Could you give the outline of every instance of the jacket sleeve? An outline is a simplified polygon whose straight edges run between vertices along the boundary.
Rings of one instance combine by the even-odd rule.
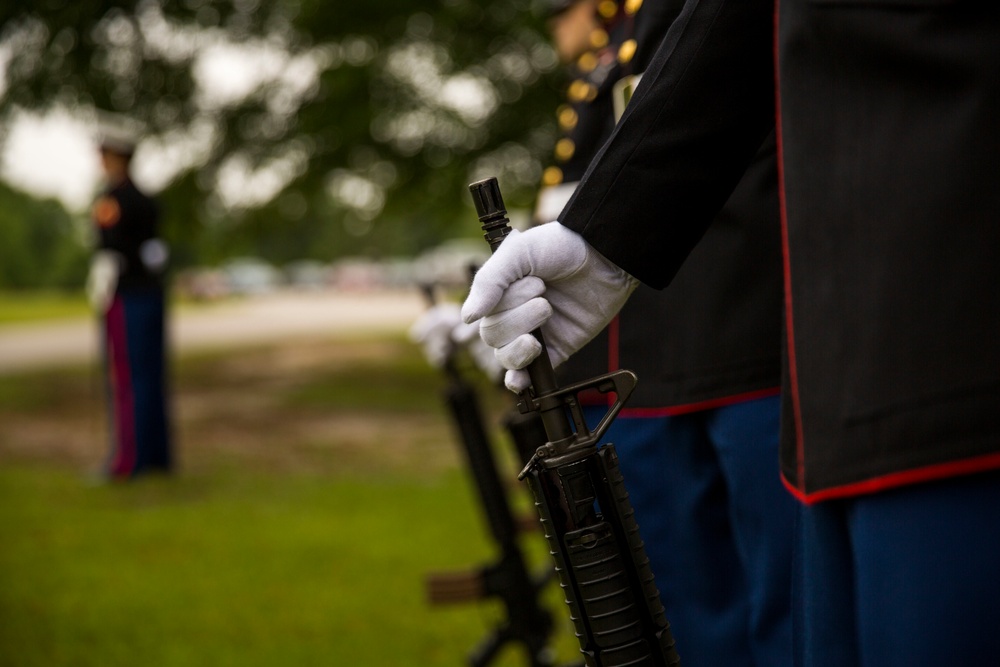
[[[558,220],[577,232],[606,257],[649,286],[660,288],[666,286],[732,192],[761,144],[775,126],[773,48],[774,0],[688,0],[658,49],[616,129],[589,166],[579,186]]]

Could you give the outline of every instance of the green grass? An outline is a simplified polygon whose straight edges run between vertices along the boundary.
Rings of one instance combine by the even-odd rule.
[[[497,557],[440,401],[441,376],[421,362],[419,352],[397,337],[374,341],[342,340],[304,347],[251,349],[179,359],[174,372],[180,473],[111,485],[90,485],[84,475],[105,447],[93,431],[100,420],[92,379],[84,369],[51,370],[0,378],[0,667],[116,667],[340,665],[361,667],[458,666],[504,615],[492,600],[435,608],[426,601],[425,578],[432,572],[473,569]],[[556,645],[567,663],[578,653],[557,588],[551,586],[546,601],[561,625]],[[549,565],[540,534],[523,538],[534,568]],[[492,664],[498,667],[528,664],[512,646]],[[377,424],[376,441],[366,441],[365,423]],[[528,501],[523,493],[515,498],[522,510]]]
[[[37,291],[19,292],[0,292],[0,325],[16,323],[26,323],[50,320],[80,318],[90,316],[91,310],[81,287],[79,292],[41,292]]]
[[[178,479],[151,479],[140,483],[90,488],[73,475],[28,467],[0,470],[0,520],[5,536],[0,560],[0,665],[20,666],[207,665],[462,665],[466,653],[501,614],[490,603],[428,608],[422,583],[427,572],[463,568],[487,562],[491,548],[484,538],[464,477],[456,472],[433,479],[333,480],[315,477],[278,478],[247,474]],[[513,651],[502,664],[522,664]]]
[[[360,360],[340,368],[329,370],[320,370],[286,397],[287,405],[314,408],[333,405],[343,409],[359,409],[398,413],[413,413],[440,412],[442,408],[441,390],[445,383],[440,373],[433,372],[429,374],[426,362],[421,358],[411,356],[400,360],[390,368],[377,361]],[[393,342],[397,346],[413,347],[409,342],[399,340]],[[480,386],[485,393],[491,391],[483,377]],[[470,376],[470,381],[475,381],[475,377]]]
[[[0,326],[35,323],[58,320],[89,318],[93,317],[93,311],[87,299],[83,285],[78,290],[66,291],[35,290],[15,291],[0,291]],[[170,307],[175,310],[194,310],[212,307],[221,302],[205,302],[191,299],[178,292],[170,292]]]

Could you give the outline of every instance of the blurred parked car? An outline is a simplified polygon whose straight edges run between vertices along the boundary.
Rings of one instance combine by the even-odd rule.
[[[282,273],[276,268],[260,259],[247,257],[230,260],[220,268],[230,292],[236,294],[259,294],[271,292],[280,286],[284,282]]]
[[[453,239],[445,242],[419,255],[414,261],[414,277],[419,283],[434,284],[449,287],[464,287],[469,284],[472,272],[484,263],[489,255],[489,246],[480,239]]]
[[[299,260],[285,265],[284,271],[288,286],[299,289],[312,290],[318,290],[330,287],[332,280],[332,270],[330,266],[321,262],[313,260]]]

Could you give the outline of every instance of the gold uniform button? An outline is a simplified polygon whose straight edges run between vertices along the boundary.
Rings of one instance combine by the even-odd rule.
[[[555,166],[550,166],[543,171],[542,180],[542,185],[546,187],[550,187],[561,184],[563,181],[563,173],[561,169]]]
[[[630,15],[636,14],[643,4],[643,0],[625,0],[625,12]]]
[[[609,37],[607,32],[602,29],[596,29],[590,33],[590,43],[593,48],[598,49],[604,48],[609,43]]]
[[[603,19],[610,19],[614,17],[618,10],[618,4],[613,0],[602,0],[598,6],[598,12]]]
[[[580,56],[577,62],[577,66],[582,72],[587,73],[591,72],[597,67],[598,61],[596,55],[592,52],[589,51]]]
[[[596,97],[596,88],[582,80],[575,80],[570,84],[567,95],[571,102],[580,102],[590,100],[593,90],[593,96]]]
[[[575,144],[570,138],[561,138],[556,144],[554,152],[557,159],[561,161],[567,161],[572,157],[575,151]]]
[[[557,117],[559,126],[561,129],[566,131],[571,130],[576,127],[579,119],[576,111],[567,105],[561,105],[557,112]]]
[[[634,56],[637,49],[637,43],[635,39],[629,39],[622,43],[619,49],[617,58],[620,63],[625,64],[631,61]]]

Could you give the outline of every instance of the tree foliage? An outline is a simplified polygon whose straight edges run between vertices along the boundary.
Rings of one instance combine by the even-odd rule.
[[[0,242],[0,286],[6,289],[41,288],[68,288],[80,286],[86,273],[88,257],[80,238],[81,229],[60,203],[54,200],[39,201],[0,183]]]
[[[451,236],[475,234],[465,185],[489,173],[500,176],[509,205],[529,205],[552,141],[557,69],[539,17],[526,0],[388,0],[348,4],[311,0],[146,0],[136,3],[95,0],[40,0],[32,3],[8,3],[0,12],[0,48],[7,58],[5,95],[0,99],[0,115],[61,105],[85,114],[96,108],[126,114],[144,122],[148,132],[137,158],[155,156],[169,173],[162,197],[169,237],[181,263],[209,262],[248,252],[279,262],[300,258],[328,259],[345,254],[412,254]],[[213,65],[236,62],[255,75],[241,85],[211,76]]]

